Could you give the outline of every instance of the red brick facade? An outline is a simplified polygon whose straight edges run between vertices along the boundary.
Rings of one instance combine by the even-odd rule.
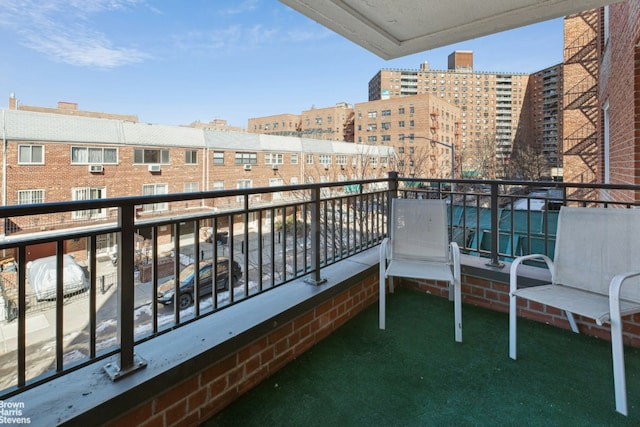
[[[640,46],[640,0],[630,0],[625,2],[615,3],[600,12],[604,22],[608,17],[608,27],[606,32],[603,24],[600,28],[599,47],[601,56],[599,98],[601,107],[605,109],[605,114],[608,118],[608,127],[602,131],[608,132],[609,142],[608,160],[609,164],[607,181],[614,183],[640,184]],[[627,194],[627,199],[636,201],[639,199],[639,195]]]

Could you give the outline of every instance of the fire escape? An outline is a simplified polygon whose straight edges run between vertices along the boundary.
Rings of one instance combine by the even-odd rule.
[[[585,31],[565,45],[565,84],[568,88],[564,95],[564,109],[570,113],[573,109],[572,122],[577,125],[570,129],[564,128],[568,132],[564,137],[564,163],[573,162],[574,166],[579,158],[581,165],[577,170],[572,170],[570,176],[564,176],[571,181],[591,181],[597,177],[599,156],[598,136],[597,132],[599,118],[598,95],[598,63],[597,38],[598,12],[590,11],[575,16],[574,19],[581,19],[586,26]]]

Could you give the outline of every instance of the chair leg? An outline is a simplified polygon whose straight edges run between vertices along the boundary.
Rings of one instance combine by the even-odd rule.
[[[461,284],[457,281],[453,284],[454,292],[454,308],[455,330],[455,342],[462,342],[462,323],[461,290]]]
[[[624,358],[624,353],[622,333],[622,322],[620,317],[614,318],[612,315],[611,322],[611,338],[613,365],[614,377],[614,382],[616,409],[620,414],[627,415],[627,405],[626,384]]]
[[[516,353],[516,348],[517,342],[516,337],[517,333],[516,329],[517,315],[517,303],[515,295],[510,295],[509,323],[509,355],[514,361],[517,358]]]
[[[385,266],[381,261],[379,269],[379,329],[384,330],[386,326],[385,317],[386,294],[385,277]]]

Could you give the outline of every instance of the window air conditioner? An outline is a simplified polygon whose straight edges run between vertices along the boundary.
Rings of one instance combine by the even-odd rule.
[[[158,164],[150,164],[148,167],[149,172],[160,172],[161,170],[161,166]]]
[[[278,164],[274,164],[273,163],[272,168],[274,171],[278,171],[279,169],[279,168]]]
[[[250,171],[252,168],[251,164],[245,164],[244,166],[244,170],[246,171]]]
[[[102,173],[103,171],[103,165],[93,164],[91,165],[89,165],[89,172],[92,173]]]

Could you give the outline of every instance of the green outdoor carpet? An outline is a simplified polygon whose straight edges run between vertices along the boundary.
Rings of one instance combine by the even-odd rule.
[[[386,331],[378,330],[377,305],[373,305],[293,362],[208,421],[205,426],[558,426],[640,426],[640,353],[638,349],[626,348],[626,357],[629,416],[625,417],[615,412],[610,344],[606,341],[574,334],[569,331],[521,319],[519,323],[519,359],[515,362],[508,357],[508,315],[463,304],[463,343],[454,343],[453,318],[453,303],[441,298],[400,289],[388,297]]]

